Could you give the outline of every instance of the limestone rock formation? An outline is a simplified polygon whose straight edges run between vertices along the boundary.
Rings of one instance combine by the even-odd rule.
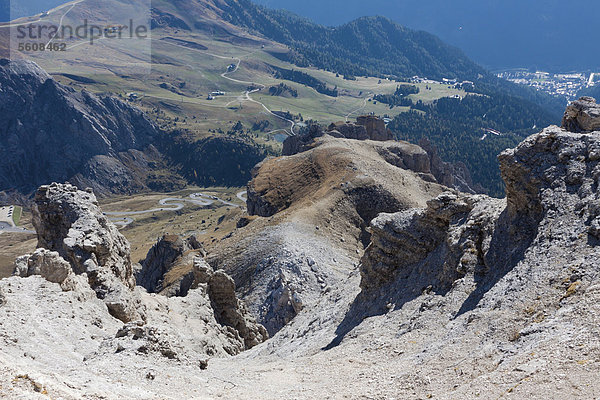
[[[397,279],[426,281],[426,285],[439,290],[446,290],[458,279],[468,273],[475,274],[483,274],[497,261],[485,258],[489,252],[496,221],[504,203],[500,200],[446,193],[428,202],[427,208],[406,211],[393,214],[381,214],[371,222],[372,240],[361,262],[361,288],[366,292],[374,291]]]
[[[371,115],[358,116],[357,119],[356,124],[360,126],[364,126],[367,132],[368,137],[370,140],[381,141],[393,140],[394,138],[393,134],[386,126],[385,121],[378,117]]]
[[[485,196],[446,194],[428,203],[428,208],[391,214],[382,214],[371,223],[372,241],[361,263],[362,289],[366,292],[375,292],[390,283],[417,277],[424,285],[440,291],[448,290],[456,280],[471,274],[484,282],[494,279],[519,265],[539,265],[541,260],[550,258],[558,253],[570,254],[577,248],[577,257],[591,259],[598,255],[599,198],[598,189],[600,174],[600,132],[572,132],[556,127],[549,127],[540,133],[529,137],[514,149],[507,150],[499,156],[502,175],[506,185],[507,197],[505,201],[492,199]],[[545,269],[548,276],[568,267],[568,262],[556,258]],[[596,260],[587,265],[585,271],[590,274],[600,266]]]
[[[39,247],[33,254],[19,257],[15,262],[15,270],[14,274],[18,276],[25,277],[36,275],[41,276],[50,282],[57,283],[62,285],[72,273],[71,265],[60,256],[58,252],[53,252]]]
[[[222,271],[216,271],[204,260],[205,252],[202,246],[194,236],[185,239],[176,235],[165,235],[150,250],[146,259],[142,261],[141,270],[136,274],[138,284],[152,293],[157,293],[170,297],[185,297],[198,290],[203,290],[210,301],[216,321],[229,329],[231,333],[243,342],[242,350],[251,348],[264,341],[268,338],[268,334],[262,325],[256,323],[255,319],[248,312],[243,302],[239,301],[235,292],[235,284],[232,278]]]
[[[600,130],[600,105],[597,104],[595,99],[591,97],[583,97],[578,100],[573,102],[567,107],[562,123],[562,127],[567,130],[573,132],[591,132]]]
[[[387,129],[385,122],[378,117],[370,115],[358,116],[355,123],[341,122],[332,123],[328,128],[328,133],[332,136],[336,137],[339,136],[350,139],[383,141],[394,140],[394,136],[389,129]]]
[[[51,281],[59,281],[65,277],[67,264],[75,275],[86,274],[90,286],[105,303],[112,315],[125,322],[144,318],[144,311],[138,294],[134,291],[135,283],[131,261],[129,243],[117,229],[102,213],[93,192],[80,191],[71,184],[55,184],[40,187],[34,198],[33,221],[38,237],[38,248],[48,250],[52,253],[40,251],[17,261],[17,274],[25,276],[33,274],[40,274],[51,277]],[[22,264],[28,265],[26,270]]]
[[[329,125],[326,131],[319,125],[311,125],[306,132],[292,136],[286,139],[283,145],[282,155],[287,156],[292,155],[309,150],[315,144],[313,140],[326,134],[333,137],[360,140],[366,140],[385,141],[394,140],[394,137],[390,130],[386,128],[385,122],[381,119],[375,116],[358,116],[356,123],[341,122],[336,122]]]
[[[141,267],[136,273],[136,280],[138,285],[144,287],[149,293],[160,293],[169,296],[186,296],[197,280],[198,271],[196,258],[207,255],[195,236],[184,239],[177,235],[166,235],[161,238],[149,251],[146,257],[141,263]]]
[[[204,262],[204,278],[206,282],[199,281],[207,284],[207,291],[217,321],[223,325],[232,328],[243,340],[246,349],[249,349],[267,340],[269,336],[265,328],[261,325],[256,323],[255,319],[251,317],[244,304],[237,299],[235,291],[235,283],[231,277],[221,270],[215,272]]]
[[[365,126],[356,124],[339,121],[340,122],[332,123],[327,129],[327,133],[334,137],[340,137],[349,139],[360,140],[365,140],[369,139],[369,136]]]

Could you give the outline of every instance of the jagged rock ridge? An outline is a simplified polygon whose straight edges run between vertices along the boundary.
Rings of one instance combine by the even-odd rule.
[[[57,263],[59,271],[70,270],[60,274],[64,281],[70,273],[78,275],[86,274],[90,287],[95,291],[97,296],[105,302],[111,314],[122,321],[127,322],[145,318],[145,313],[138,294],[133,290],[135,286],[129,244],[125,238],[100,210],[96,198],[92,192],[79,191],[75,186],[69,185],[52,184],[40,187],[34,198],[33,221],[38,237],[38,248],[48,250],[21,257],[17,260],[17,274],[27,276],[41,272],[45,272],[42,276],[49,276],[52,272],[53,262]],[[57,283],[64,283],[56,279],[48,279]]]
[[[64,308],[77,307],[85,309],[101,301],[106,307],[104,313],[100,312],[98,326],[116,324],[106,322],[112,318],[127,323],[117,332],[104,331],[101,336],[105,338],[91,358],[106,359],[111,347],[117,345],[120,352],[129,349],[135,354],[141,355],[157,353],[169,359],[184,360],[189,356],[204,363],[207,356],[239,353],[264,341],[268,336],[264,328],[256,323],[236,296],[233,280],[222,271],[215,271],[204,262],[202,253],[196,252],[194,262],[196,273],[194,286],[164,294],[180,296],[171,298],[148,294],[135,285],[134,268],[131,262],[129,244],[112,223],[103,215],[92,192],[79,190],[68,183],[40,187],[35,197],[34,222],[38,235],[38,249],[32,254],[19,257],[15,264],[15,275],[22,277],[39,277],[48,282],[58,284],[65,295],[56,299]],[[156,250],[153,258],[145,265],[146,283],[161,279],[166,270],[158,260],[160,251]],[[171,241],[185,243],[180,247],[201,249],[194,237],[184,241],[178,238]],[[77,300],[72,306],[61,304],[70,298],[72,292]],[[69,328],[76,331],[78,322]],[[35,280],[34,287],[41,281]]]
[[[367,115],[357,117],[356,123],[342,122],[332,123],[325,131],[320,125],[312,125],[304,132],[286,139],[283,145],[282,154],[288,156],[307,151],[315,147],[317,138],[327,135],[337,138],[344,138],[358,140],[393,141],[394,137],[392,133],[386,126],[384,120],[375,116]],[[443,162],[439,156],[436,148],[427,140],[423,140],[418,144],[425,152],[425,156],[419,161],[423,164],[415,171],[430,174],[428,179],[453,189],[472,194],[486,192],[481,186],[473,183],[471,175],[464,163],[451,163]]]

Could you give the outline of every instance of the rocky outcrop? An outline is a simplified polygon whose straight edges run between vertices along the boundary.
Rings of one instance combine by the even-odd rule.
[[[63,290],[68,290],[68,285],[67,280],[74,275],[70,264],[61,257],[58,252],[53,252],[39,247],[33,254],[21,256],[15,262],[15,268],[14,275],[25,277],[38,275],[51,282],[60,284]]]
[[[368,140],[369,136],[365,126],[340,121],[335,123],[330,124],[327,129],[327,133],[334,137],[340,137],[349,139],[360,140]]]
[[[595,99],[591,97],[583,97],[578,100],[573,102],[567,107],[562,123],[562,127],[566,130],[572,132],[591,132],[600,130],[600,105],[597,104]]]
[[[507,150],[499,156],[501,172],[506,186],[507,198],[503,201],[481,196],[446,194],[428,203],[427,208],[391,214],[382,214],[371,223],[372,241],[361,263],[362,287],[364,292],[376,292],[392,282],[417,276],[424,286],[431,285],[434,290],[447,291],[458,278],[471,275],[484,282],[494,279],[519,265],[535,262],[561,252],[570,254],[577,247],[579,256],[584,257],[597,253],[599,241],[598,229],[600,225],[598,188],[600,176],[600,132],[574,132],[556,127],[550,127],[539,133],[531,136],[513,149]],[[549,275],[569,266],[556,259],[547,267]],[[569,107],[567,114],[582,107],[581,100]],[[589,109],[576,118],[593,113]],[[595,266],[590,265],[590,274]]]
[[[150,249],[146,257],[141,263],[141,267],[136,273],[136,281],[138,285],[144,287],[149,293],[159,293],[169,296],[186,296],[195,283],[197,284],[198,267],[195,259],[207,255],[195,236],[184,239],[177,235],[166,235],[159,239],[157,243]]]
[[[364,126],[366,130],[369,140],[382,141],[394,140],[394,136],[390,130],[386,126],[385,121],[378,117],[371,115],[358,116],[357,119],[356,124],[360,126]]]
[[[230,330],[244,345],[243,349],[248,349],[268,339],[268,334],[264,327],[256,322],[246,309],[244,303],[238,300],[235,291],[235,284],[232,278],[222,271],[215,271],[204,259],[206,254],[202,246],[194,236],[185,239],[176,235],[165,235],[150,250],[145,260],[141,261],[141,268],[136,275],[138,284],[152,293],[157,293],[169,297],[187,297],[191,291],[202,289],[206,294],[210,302],[216,321]]]
[[[170,171],[162,157],[151,145],[161,136],[158,129],[138,110],[118,99],[107,96],[97,96],[85,91],[78,92],[71,88],[60,84],[33,62],[0,60],[0,86],[2,90],[0,97],[0,190],[14,189],[26,194],[33,192],[38,186],[56,181],[63,182],[70,180],[81,187],[94,187],[97,194],[124,193],[146,190],[157,181],[153,175],[153,171],[161,171],[160,175],[171,177],[173,182],[177,182],[177,177]]]
[[[266,340],[269,336],[265,328],[261,325],[256,323],[255,319],[251,317],[246,309],[244,304],[237,299],[235,291],[235,284],[232,278],[223,271],[213,271],[208,264],[204,263],[202,270],[204,275],[200,279],[200,283],[205,283],[207,286],[207,292],[211,302],[215,315],[216,320],[221,324],[234,330],[243,340],[246,349],[252,348]]]
[[[385,122],[377,116],[358,116],[356,123],[342,122],[331,123],[325,131],[320,125],[312,125],[304,132],[297,135],[291,136],[284,141],[282,155],[286,156],[295,154],[309,150],[314,144],[315,139],[326,134],[333,137],[360,140],[389,141],[394,139],[392,132],[386,128]]]
[[[61,283],[68,275],[67,264],[74,275],[86,274],[90,286],[95,292],[98,298],[104,301],[112,315],[125,322],[144,318],[144,310],[138,294],[134,291],[135,283],[130,255],[130,247],[128,242],[112,223],[103,215],[93,193],[81,191],[72,185],[55,183],[49,186],[42,186],[34,197],[33,221],[38,237],[38,251],[30,255],[17,259],[16,274],[22,276],[41,274],[54,282]]]
[[[309,126],[305,132],[295,135],[289,137],[284,141],[282,149],[282,156],[288,156],[300,153],[309,150],[315,139],[323,136],[325,133],[320,125],[315,124]],[[337,135],[334,133],[328,133],[332,136],[342,137],[342,134]]]
[[[340,122],[333,123],[327,128],[327,133],[335,137],[339,136],[350,139],[383,141],[394,140],[394,137],[391,131],[387,129],[384,121],[378,117],[370,115],[366,115],[357,117],[356,123]]]
[[[414,279],[438,290],[447,290],[454,281],[467,274],[483,274],[497,261],[486,258],[489,253],[496,221],[502,209],[503,201],[481,197],[474,197],[455,194],[448,192],[428,202],[427,208],[410,210],[393,214],[381,214],[371,222],[372,240],[361,262],[361,289],[365,292],[375,292],[389,283],[399,279],[407,280]],[[410,285],[419,291],[422,287]]]
[[[0,324],[0,340],[16,337],[14,317],[16,309],[31,317],[28,328],[42,331],[34,345],[37,356],[47,361],[69,351],[63,347],[77,337],[78,356],[65,357],[80,364],[83,356],[86,365],[114,364],[116,359],[134,365],[173,363],[178,366],[192,366],[196,369],[206,369],[209,357],[235,355],[268,340],[268,334],[263,326],[257,323],[236,295],[233,280],[222,271],[214,271],[204,260],[202,246],[194,236],[185,240],[176,236],[167,236],[161,239],[149,253],[138,279],[161,294],[148,293],[136,287],[128,242],[102,213],[92,191],[81,191],[69,184],[53,184],[39,188],[35,196],[34,221],[38,236],[38,248],[34,253],[20,257],[15,262],[15,277],[0,281],[0,307],[4,324]],[[182,273],[184,268],[190,267],[191,273]],[[67,324],[61,320],[66,314],[69,319]],[[11,297],[3,296],[7,287]]]

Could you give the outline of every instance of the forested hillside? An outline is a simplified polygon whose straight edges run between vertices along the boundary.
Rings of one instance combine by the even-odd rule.
[[[430,105],[419,103],[413,106],[414,110],[399,115],[389,124],[389,128],[394,132],[398,139],[406,140],[416,143],[422,138],[426,137],[437,147],[443,160],[464,162],[472,173],[474,181],[489,190],[490,195],[501,196],[505,193],[498,166],[497,155],[506,148],[513,147],[525,137],[554,122],[553,116],[532,104],[528,107],[522,108],[523,102],[512,97],[499,95],[492,97],[481,95],[470,95],[462,99],[443,98]]]

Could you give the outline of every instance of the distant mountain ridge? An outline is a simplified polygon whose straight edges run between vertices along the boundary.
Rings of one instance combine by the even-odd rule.
[[[425,76],[433,79],[454,78],[475,79],[486,71],[471,61],[458,49],[443,43],[440,39],[426,32],[407,29],[384,17],[363,17],[341,26],[332,28],[317,24],[289,12],[269,9],[254,5],[250,0],[227,0],[227,13],[224,17],[234,24],[246,27],[279,42],[289,45],[296,52],[289,60],[301,66],[313,65],[317,67],[349,75],[358,75],[408,77],[416,75]]]
[[[287,9],[322,24],[329,25],[343,24],[365,15],[384,15],[406,27],[431,32],[446,42],[459,47],[472,59],[492,69],[518,67],[549,69],[555,72],[562,72],[600,67],[600,49],[597,41],[574,40],[574,35],[583,38],[596,36],[596,22],[600,9],[600,3],[588,0],[572,0],[568,2],[557,0],[507,0],[503,1],[489,0],[430,0],[426,1],[412,0],[393,1],[385,0],[372,0],[367,3],[359,0],[307,0],[300,2],[289,0],[253,0],[257,3],[269,7]]]
[[[364,75],[405,79],[416,75],[438,80],[444,78],[475,81],[478,93],[489,95],[500,93],[521,98],[537,104],[553,114],[558,122],[564,108],[564,99],[555,98],[527,87],[520,86],[498,78],[471,60],[459,49],[449,45],[430,33],[408,29],[385,17],[363,17],[338,27],[329,27],[317,24],[305,18],[284,10],[274,10],[254,4],[251,0],[218,0],[219,7],[225,11],[222,16],[230,23],[243,27],[289,46],[291,50],[287,60],[300,66],[312,66],[352,77]]]

